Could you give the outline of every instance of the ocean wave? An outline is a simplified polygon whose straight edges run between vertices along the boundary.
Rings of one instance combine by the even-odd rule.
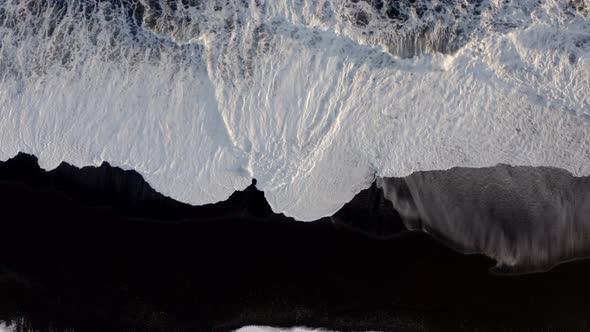
[[[3,161],[21,151],[35,154],[44,168],[51,169],[65,161],[77,166],[100,165],[104,160],[126,169],[136,169],[158,191],[184,202],[199,204],[221,201],[256,178],[274,210],[307,221],[332,214],[377,177],[402,177],[416,171],[505,164],[560,167],[577,176],[590,174],[590,57],[587,1],[571,1],[315,1],[174,1],[6,0],[0,4],[0,157]]]

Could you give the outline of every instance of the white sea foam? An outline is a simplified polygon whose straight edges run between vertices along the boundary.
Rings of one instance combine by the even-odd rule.
[[[302,327],[290,328],[289,329],[283,328],[279,328],[264,326],[247,326],[239,329],[234,332],[327,332],[330,330],[320,329],[314,329]]]
[[[0,332],[12,332],[16,330],[14,326],[6,324],[5,323],[0,321]]]
[[[319,329],[297,328],[284,329],[264,326],[247,326],[234,331],[237,332],[327,332],[327,330]]]
[[[587,1],[528,0],[512,1],[489,0],[457,2],[425,1],[414,5],[401,1],[397,16],[363,2],[353,3],[341,0],[206,1],[202,5],[189,6],[193,1],[123,1],[125,5],[84,0],[51,1],[9,0],[0,2],[0,159],[5,160],[21,151],[36,154],[43,168],[50,169],[65,161],[78,166],[108,163],[137,170],[157,190],[176,199],[194,204],[216,202],[247,186],[253,176],[274,210],[305,221],[332,214],[376,176],[404,176],[419,170],[447,169],[453,166],[478,167],[502,164],[563,167],[576,175],[590,175],[590,24]]]

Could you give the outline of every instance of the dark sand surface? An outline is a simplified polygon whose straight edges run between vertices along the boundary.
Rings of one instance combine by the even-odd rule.
[[[480,255],[463,255],[446,248],[426,234],[405,231],[397,215],[375,186],[363,191],[333,217],[304,224],[271,212],[263,194],[252,186],[217,204],[194,207],[163,197],[151,189],[137,173],[107,166],[79,169],[64,164],[50,173],[39,170],[34,156],[20,155],[0,165],[0,200],[3,212],[0,221],[0,321],[16,322],[24,330],[148,330],[229,331],[245,325],[299,326],[320,327],[332,330],[427,331],[589,331],[590,327],[590,261],[579,261],[562,265],[546,273],[505,277],[489,274],[494,262]]]

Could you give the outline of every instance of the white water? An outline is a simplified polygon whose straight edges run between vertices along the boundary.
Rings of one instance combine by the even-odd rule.
[[[0,321],[0,332],[11,332],[15,331],[15,326],[5,324],[5,323]]]
[[[135,19],[126,12],[135,6],[122,7],[104,2],[92,8],[93,1],[46,1],[45,8],[36,0],[0,0],[0,160],[6,160],[21,151],[37,155],[42,167],[50,169],[65,161],[77,166],[109,164],[137,170],[158,191],[184,202],[203,204],[226,199],[234,190],[245,188],[254,176],[274,210],[306,221],[332,214],[378,176],[404,176],[419,170],[447,169],[453,166],[480,167],[501,164],[563,167],[578,176],[590,174],[590,24],[587,0],[564,1],[558,0],[482,1],[481,7],[459,2],[427,1],[426,14],[418,18],[418,8],[405,7],[407,18],[391,20],[363,1],[352,6],[344,0],[207,1],[200,7],[149,6]],[[371,18],[367,24],[353,23],[361,11]],[[441,2],[442,14],[432,9]],[[416,39],[425,26],[432,28]]]
[[[247,326],[239,329],[234,332],[327,332],[330,330],[320,329],[313,329],[301,327],[285,329],[265,326]],[[369,332],[371,331],[367,331],[365,332]]]
[[[319,329],[296,328],[285,329],[269,327],[265,326],[247,326],[234,331],[237,332],[327,332],[327,330]]]

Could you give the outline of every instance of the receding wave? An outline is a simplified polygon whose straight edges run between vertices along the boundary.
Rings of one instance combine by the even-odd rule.
[[[497,260],[498,270],[513,273],[548,269],[561,262],[586,257],[590,254],[590,177],[575,177],[563,169],[540,167],[514,167],[506,165],[486,168],[455,168],[444,171],[417,172],[403,179],[382,178],[377,180],[378,185],[383,188],[385,197],[391,201],[404,220],[405,225],[410,229],[428,232],[454,248],[467,253],[483,253]]]

